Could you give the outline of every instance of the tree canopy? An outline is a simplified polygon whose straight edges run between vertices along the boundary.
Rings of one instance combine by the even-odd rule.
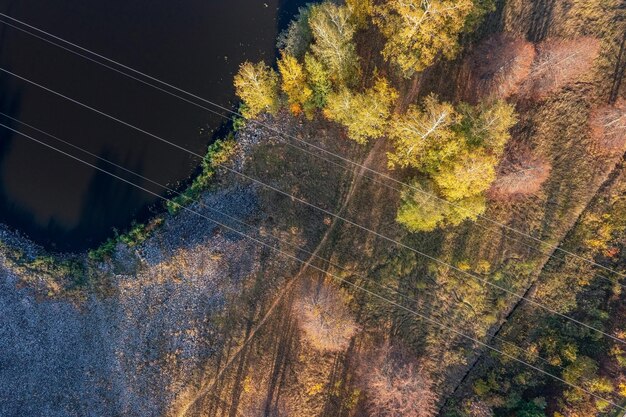
[[[240,67],[238,72],[234,79],[234,83],[237,95],[241,98],[244,104],[243,115],[248,118],[252,118],[264,112],[274,113],[279,109],[278,86],[278,77],[275,71],[262,62],[254,64],[245,61]]]
[[[434,63],[435,59],[440,55],[449,59],[454,57],[458,49],[458,37],[465,26],[466,20],[472,11],[474,5],[472,0],[388,0],[375,8],[374,21],[386,38],[386,43],[382,52],[384,57],[396,65],[406,77],[410,77],[416,72],[420,72]]]
[[[459,117],[451,104],[439,102],[436,96],[430,95],[424,99],[421,106],[411,105],[406,113],[394,115],[389,131],[389,136],[393,141],[395,149],[387,155],[390,167],[427,169],[428,166],[435,166],[444,161],[459,151],[459,142],[456,134],[452,128]]]
[[[308,86],[306,73],[302,64],[300,64],[296,58],[286,53],[285,52],[278,62],[278,67],[282,82],[281,85],[282,90],[287,96],[289,105],[293,113],[297,114],[301,112],[305,104],[311,97],[313,93],[312,89]]]
[[[452,161],[441,165],[432,176],[433,180],[444,197],[450,200],[458,200],[479,194],[485,191],[489,188],[496,177],[495,167],[498,161],[495,156],[487,154],[484,150],[476,150],[471,152],[467,151],[463,152]]]
[[[447,224],[455,225],[467,218],[474,219],[485,210],[484,192],[490,188],[496,178],[496,167],[499,163],[506,143],[510,137],[509,129],[517,121],[513,107],[505,102],[498,101],[488,106],[474,107],[462,104],[457,111],[451,104],[440,101],[432,95],[425,98],[420,106],[412,105],[405,114],[395,115],[390,125],[389,134],[395,149],[387,154],[389,167],[414,168],[431,179],[427,182],[413,184],[421,188],[421,192],[410,188],[403,193],[402,202],[396,219],[411,231],[428,231]]]
[[[480,194],[462,199],[451,204],[444,199],[437,196],[436,186],[431,181],[425,180],[419,181],[415,179],[409,186],[404,188],[401,201],[396,220],[412,232],[425,232],[432,231],[439,227],[444,227],[448,225],[457,225],[467,219],[474,220],[485,211],[486,203],[484,196]]]
[[[359,58],[356,52],[356,47],[353,41],[353,37],[356,31],[356,27],[351,18],[350,10],[345,6],[341,6],[328,2],[311,6],[309,19],[309,24],[312,34],[313,41],[310,47],[313,54],[328,70],[331,80],[340,85],[351,85],[355,82],[359,72]]]
[[[337,121],[347,128],[349,137],[359,143],[365,143],[369,139],[379,137],[384,134],[390,112],[391,106],[397,97],[397,93],[384,78],[378,78],[373,86],[362,93],[355,93],[345,88],[340,91],[329,96],[327,106],[324,110],[324,114],[331,120]]]

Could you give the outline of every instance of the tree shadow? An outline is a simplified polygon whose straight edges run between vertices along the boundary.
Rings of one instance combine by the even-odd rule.
[[[111,163],[99,160],[93,164],[100,169],[95,169],[82,202],[79,225],[65,234],[66,238],[67,248],[83,248],[87,245],[94,246],[113,236],[114,228],[124,229],[134,220],[143,221],[151,214],[149,201],[154,200],[151,198],[147,199],[143,191],[105,172],[110,173],[155,192],[162,193],[162,190],[157,190],[143,183],[141,179],[115,167],[112,163],[125,167],[132,172],[142,175],[145,166],[140,159],[132,160],[128,157],[123,160],[117,158],[112,148],[106,148],[98,155]],[[133,212],[135,207],[144,207],[137,212]]]
[[[556,0],[536,0],[534,3],[530,19],[531,19],[530,27],[527,33],[527,38],[532,42],[541,42],[547,37],[551,22],[552,22],[553,14]]]

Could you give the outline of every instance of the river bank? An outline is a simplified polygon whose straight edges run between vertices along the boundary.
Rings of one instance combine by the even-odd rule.
[[[191,380],[202,366],[222,345],[224,339],[216,330],[214,320],[225,311],[226,300],[239,293],[246,278],[260,268],[259,249],[252,242],[213,224],[199,216],[216,217],[206,206],[234,217],[258,223],[263,217],[254,187],[221,175],[218,186],[200,196],[200,201],[175,215],[163,214],[164,221],[144,242],[133,248],[119,242],[110,258],[96,263],[88,260],[87,252],[53,259],[58,264],[68,261],[80,262],[89,278],[82,288],[71,287],[48,298],[49,292],[76,281],[76,277],[55,281],[52,270],[38,270],[33,266],[15,264],[15,255],[18,251],[26,262],[48,256],[42,248],[4,227],[0,229],[3,245],[0,254],[0,314],[3,318],[0,328],[0,405],[0,415],[128,415],[147,416],[164,414],[177,391],[177,386]],[[261,130],[249,128],[237,134],[238,152],[230,164],[242,167],[248,154],[262,136]],[[217,221],[237,227],[223,218]]]

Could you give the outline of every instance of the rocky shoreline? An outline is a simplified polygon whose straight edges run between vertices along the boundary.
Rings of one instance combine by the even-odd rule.
[[[184,386],[197,379],[197,373],[223,345],[224,335],[215,330],[215,320],[224,313],[228,298],[240,292],[246,278],[255,274],[260,265],[260,247],[254,243],[195,214],[208,217],[249,235],[254,232],[206,208],[211,207],[233,217],[257,224],[265,215],[259,207],[256,188],[221,172],[217,186],[202,195],[200,200],[175,215],[163,214],[165,221],[146,241],[133,248],[119,244],[112,258],[88,270],[93,279],[106,283],[106,295],[87,290],[79,300],[62,297],[36,297],[48,274],[16,267],[8,258],[6,250],[19,250],[27,259],[45,255],[42,248],[4,226],[0,226],[0,239],[4,244],[0,260],[0,415],[93,416],[109,415],[140,416],[163,415]],[[237,171],[244,166],[247,156],[264,135],[263,130],[248,125],[236,134],[239,151],[231,163]],[[87,253],[60,256],[78,258],[87,263]]]

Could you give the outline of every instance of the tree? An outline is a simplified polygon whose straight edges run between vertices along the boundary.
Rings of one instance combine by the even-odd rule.
[[[497,178],[488,192],[492,198],[501,199],[517,196],[531,195],[537,193],[549,176],[551,169],[550,163],[544,158],[538,155],[527,147],[518,146],[508,151],[508,154],[499,166]]]
[[[600,43],[598,39],[590,37],[583,37],[572,39],[548,39],[537,46],[538,54],[532,68],[529,78],[524,87],[527,95],[534,98],[542,98],[568,84],[576,80],[590,70],[600,50]]]
[[[502,153],[505,144],[510,138],[509,130],[517,122],[514,107],[502,101],[498,101],[486,107],[474,107],[461,104],[459,113],[448,103],[440,103],[433,94],[424,99],[421,107],[411,105],[405,114],[394,116],[388,134],[394,143],[394,151],[388,153],[388,163],[391,168],[398,166],[402,168],[411,167],[420,169],[426,172],[434,172],[443,164],[451,161],[468,147],[472,149],[483,148],[497,157]]]
[[[373,86],[362,93],[354,93],[345,88],[338,92],[328,95],[327,107],[323,110],[326,117],[343,125],[347,128],[349,137],[359,143],[366,143],[368,139],[379,137],[383,135],[390,115],[391,106],[398,96],[396,92],[384,78],[378,78]]]
[[[450,203],[437,195],[435,187],[431,181],[414,181],[402,191],[401,203],[397,215],[396,220],[412,232],[425,232],[449,225],[457,225],[468,219],[474,220],[485,211],[485,198],[481,195],[474,196]]]
[[[546,406],[544,398],[537,401],[523,401],[521,405],[518,408],[516,414],[517,417],[547,417],[544,411]]]
[[[397,347],[393,348],[387,346],[382,349],[379,357],[367,369],[366,383],[368,408],[372,415],[384,417],[401,417],[405,416],[420,417],[433,417],[436,413],[436,403],[438,399],[431,376],[431,372],[426,364],[415,361],[410,353],[403,349]]]
[[[248,62],[241,63],[238,74],[234,77],[234,84],[236,89],[236,93],[243,101],[245,108],[243,115],[247,118],[253,118],[263,112],[274,113],[278,110],[279,106],[278,91],[278,76],[275,71],[262,62],[255,64]]]
[[[510,138],[510,129],[517,123],[517,116],[513,106],[501,100],[499,100],[490,105],[474,107],[466,105],[461,105],[462,121],[460,125],[460,129],[464,134],[466,141],[472,148],[480,147],[484,148],[494,155],[499,156],[501,155],[507,142]]]
[[[411,105],[405,114],[394,115],[389,127],[388,135],[394,143],[394,151],[387,153],[389,168],[399,167],[404,168],[411,167],[421,169],[428,169],[436,166],[454,156],[460,149],[460,144],[457,136],[452,126],[457,122],[458,116],[452,105],[448,103],[441,103],[433,94],[424,99],[421,107]]]
[[[416,168],[429,176],[431,181],[414,184],[418,189],[404,190],[396,220],[412,231],[429,231],[448,224],[456,225],[469,218],[476,219],[485,209],[484,191],[488,190],[496,177],[496,168],[510,135],[509,130],[516,121],[516,115],[513,107],[502,101],[497,101],[488,106],[474,107],[462,104],[458,113],[449,103],[440,103],[434,95],[425,98],[421,107],[411,105],[405,114],[394,116],[388,134],[394,143],[394,151],[388,153],[388,164],[392,169],[396,166]],[[420,193],[425,186],[427,193]],[[452,203],[446,205],[446,200]]]
[[[501,33],[492,36],[481,42],[468,58],[468,64],[470,68],[473,87],[470,91],[471,96],[469,99],[477,99],[484,96],[502,99],[517,93],[520,87],[530,74],[531,68],[536,55],[536,49],[532,43],[514,35]]]
[[[310,7],[300,7],[298,10],[298,15],[289,23],[288,27],[279,34],[277,41],[277,48],[283,52],[296,58],[301,60],[312,41],[313,37],[309,23],[310,11]]]
[[[312,90],[312,95],[305,105],[308,109],[323,109],[326,105],[328,96],[332,91],[332,84],[328,72],[324,67],[324,65],[311,54],[307,53],[304,58],[305,62],[305,67],[309,84]]]
[[[493,155],[487,154],[483,149],[471,151],[465,151],[452,161],[442,164],[432,176],[433,180],[443,196],[450,200],[456,201],[477,195],[488,189],[496,178],[495,167],[497,163],[497,158]]]
[[[496,178],[496,166],[507,142],[510,138],[509,130],[516,122],[516,115],[512,106],[502,101],[498,101],[487,107],[473,107],[465,105],[461,106],[461,121],[455,128],[459,151],[452,157],[432,166],[429,172],[437,187],[445,198],[454,201],[477,195],[488,189]]]
[[[415,181],[410,184],[419,190],[407,187],[403,190],[402,195],[401,203],[397,214],[396,221],[404,226],[409,230],[413,232],[426,232],[434,230],[445,222],[449,208],[445,201],[441,201],[434,193],[432,183],[428,182],[424,185]]]
[[[623,151],[626,144],[626,100],[620,98],[615,104],[602,107],[592,112],[591,121],[592,136],[601,149],[611,151]]]
[[[367,24],[368,19],[372,15],[374,8],[373,0],[346,0],[346,5],[351,14],[353,22],[357,28],[364,28]]]
[[[359,75],[358,57],[353,39],[357,27],[351,20],[351,14],[347,6],[339,6],[329,1],[311,6],[309,23],[313,38],[311,50],[314,55],[326,68],[332,81],[339,85],[353,85]]]
[[[473,0],[388,0],[375,8],[374,21],[386,38],[386,43],[382,51],[383,57],[398,66],[405,77],[410,77],[416,72],[420,72],[434,63],[435,59],[441,55],[449,59],[454,57],[458,49],[458,36],[464,27],[466,19],[472,10]]]
[[[281,87],[283,91],[287,96],[290,109],[294,114],[298,114],[302,111],[305,104],[311,97],[313,93],[311,89],[307,84],[306,75],[305,71],[303,67],[296,58],[288,54],[284,53],[278,63],[278,68],[282,79]]]
[[[494,413],[491,406],[490,406],[484,401],[477,398],[473,398],[472,400],[466,401],[463,408],[468,417],[494,417]]]
[[[565,381],[570,384],[582,387],[589,392],[602,396],[614,391],[613,386],[609,380],[605,378],[597,376],[598,366],[597,362],[589,357],[585,356],[579,356],[575,361],[564,369],[562,376]],[[564,396],[570,405],[576,408],[581,405],[584,407],[591,402],[595,403],[595,408],[602,412],[609,404],[604,401],[595,398],[585,392],[575,388],[569,388],[564,391]]]
[[[298,314],[300,328],[309,342],[317,349],[324,351],[340,351],[347,348],[351,339],[357,332],[358,328],[344,301],[344,297],[339,289],[327,284],[324,284],[311,294],[303,296],[294,306]]]

